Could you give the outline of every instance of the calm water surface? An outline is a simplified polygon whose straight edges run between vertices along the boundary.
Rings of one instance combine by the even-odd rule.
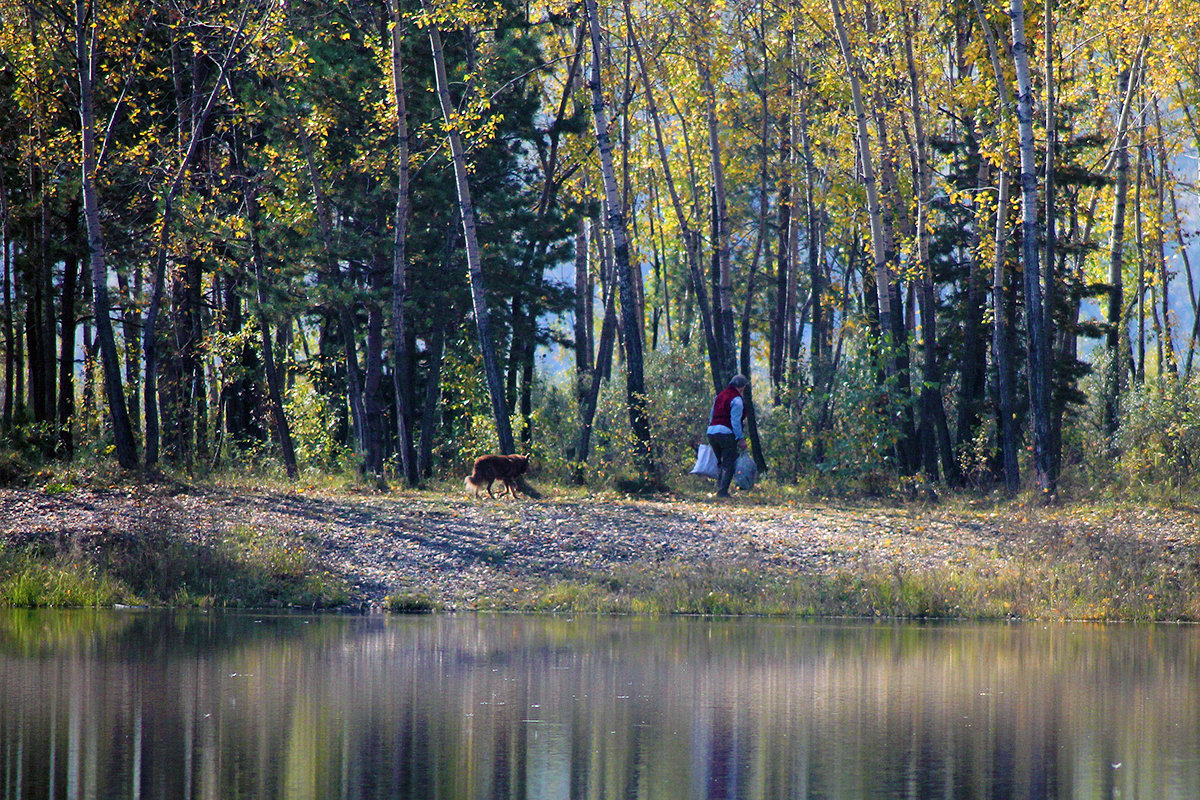
[[[717,798],[1200,798],[1200,628],[1177,626],[812,624],[780,621],[487,617],[360,617],[0,611],[0,798],[339,798],[579,800]]]

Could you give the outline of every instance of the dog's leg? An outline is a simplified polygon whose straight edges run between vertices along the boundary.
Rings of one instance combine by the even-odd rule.
[[[493,487],[494,479],[488,482],[487,489],[490,498],[494,499],[495,498],[492,487]]]

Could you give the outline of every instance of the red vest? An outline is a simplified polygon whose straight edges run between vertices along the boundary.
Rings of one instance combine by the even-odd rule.
[[[722,425],[732,429],[731,414],[730,406],[733,399],[740,396],[740,391],[732,386],[728,387],[717,395],[714,403],[710,425]]]

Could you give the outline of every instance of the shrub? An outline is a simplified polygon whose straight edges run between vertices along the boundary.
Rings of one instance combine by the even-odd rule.
[[[318,391],[307,374],[300,372],[296,376],[285,403],[285,410],[291,431],[297,458],[301,464],[327,470],[338,470],[345,469],[353,454],[338,441],[338,416],[334,411],[327,396]]]
[[[697,345],[672,344],[645,354],[646,408],[650,425],[652,454],[658,474],[654,478],[670,482],[685,475],[694,458],[697,444],[703,441],[706,419],[712,400],[712,388],[708,375],[708,368]],[[593,426],[591,450],[588,465],[593,476],[603,483],[611,485],[638,471],[632,457],[635,450],[635,441],[630,426],[625,379],[615,368],[613,378],[603,385]],[[577,431],[579,422],[577,413],[571,421]]]
[[[1121,419],[1114,443],[1118,455],[1116,461],[1118,480],[1128,487],[1145,487],[1157,484],[1179,489],[1198,487],[1194,469],[1200,461],[1200,379],[1184,380],[1174,375],[1166,375],[1129,389],[1120,399]]]

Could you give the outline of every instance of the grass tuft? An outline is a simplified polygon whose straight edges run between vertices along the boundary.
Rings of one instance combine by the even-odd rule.
[[[383,608],[386,612],[398,614],[415,614],[430,613],[441,609],[442,605],[425,595],[418,593],[399,593],[390,595],[384,599]]]

